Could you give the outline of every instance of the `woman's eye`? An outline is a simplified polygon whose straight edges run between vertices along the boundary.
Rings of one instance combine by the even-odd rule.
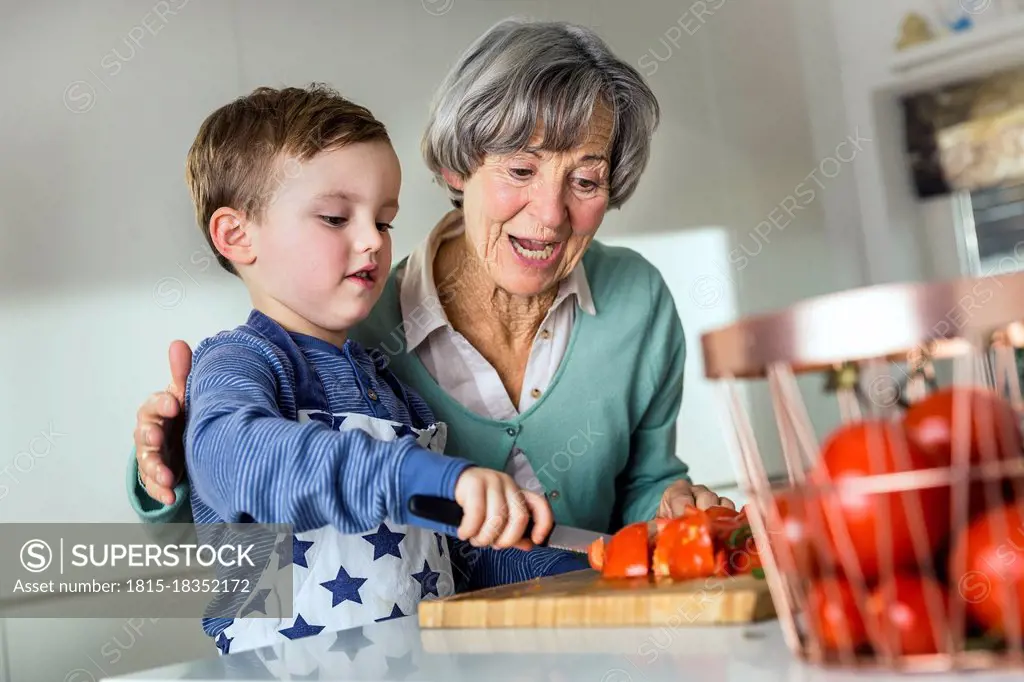
[[[513,168],[509,170],[513,176],[522,179],[529,178],[532,174],[532,170],[527,168]]]
[[[326,223],[332,226],[337,227],[342,226],[346,222],[346,218],[337,216],[333,216],[321,215],[320,218]]]
[[[599,183],[593,180],[585,178],[577,178],[577,183],[580,188],[586,191],[592,191],[596,189],[600,186]]]

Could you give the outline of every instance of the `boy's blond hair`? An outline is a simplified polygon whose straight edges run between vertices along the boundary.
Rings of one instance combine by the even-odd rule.
[[[308,160],[323,151],[330,151],[349,144],[370,141],[390,141],[386,128],[369,110],[348,100],[326,85],[314,84],[306,88],[282,88],[259,87],[251,93],[217,109],[204,120],[187,155],[186,179],[194,205],[198,224],[221,266],[233,274],[237,274],[231,263],[218,252],[211,239],[209,225],[213,213],[221,207],[229,207],[244,212],[250,220],[260,220],[282,182],[298,174],[298,163]]]

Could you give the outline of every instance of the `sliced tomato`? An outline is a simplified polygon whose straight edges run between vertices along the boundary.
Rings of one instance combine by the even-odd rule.
[[[708,516],[712,523],[714,523],[720,520],[736,520],[741,514],[739,511],[722,506],[711,506],[704,510],[705,514]]]
[[[684,580],[714,575],[716,568],[716,557],[712,540],[708,515],[695,507],[690,507],[680,516],[669,521],[658,535],[652,557],[652,569],[655,576],[661,578],[669,577],[675,580]]]
[[[714,573],[715,563],[714,547],[712,539],[709,516],[703,511],[691,506],[679,519],[680,523],[678,535],[669,548],[669,560],[670,576],[676,580],[685,580],[706,577]]]
[[[587,554],[590,567],[595,570],[600,572],[603,566],[605,553],[605,543],[604,538],[598,538],[589,545]]]
[[[728,553],[728,570],[730,575],[738,575],[750,573],[757,569],[763,568],[760,557],[750,526],[746,524],[732,532],[726,542],[725,548]]]
[[[613,535],[605,550],[601,569],[603,577],[612,578],[642,577],[647,576],[649,569],[649,528],[647,522],[639,522],[625,526]]]
[[[744,516],[726,508],[711,508],[707,510],[711,534],[716,547],[729,547],[729,539],[736,533],[750,527]]]
[[[730,575],[730,562],[729,553],[723,549],[718,549],[715,554],[715,562],[713,575],[717,577],[726,577]]]
[[[656,540],[652,556],[652,571],[655,577],[665,578],[670,577],[671,573],[670,565],[671,549],[678,540],[682,527],[683,521],[678,517],[667,521],[662,527]]]

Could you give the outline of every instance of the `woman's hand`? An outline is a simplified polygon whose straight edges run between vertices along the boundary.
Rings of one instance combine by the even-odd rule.
[[[657,518],[673,518],[681,515],[687,506],[695,506],[701,509],[706,509],[713,506],[723,506],[735,510],[735,504],[727,498],[720,497],[705,486],[695,485],[685,481],[677,481],[668,487],[664,493],[657,514]]]
[[[185,463],[182,439],[184,427],[184,393],[187,378],[191,368],[192,352],[187,343],[178,339],[172,343],[169,349],[169,360],[171,372],[171,382],[166,390],[152,394],[139,408],[134,436],[139,474],[147,492],[152,498],[166,505],[174,503],[175,497],[173,489],[184,473]]]

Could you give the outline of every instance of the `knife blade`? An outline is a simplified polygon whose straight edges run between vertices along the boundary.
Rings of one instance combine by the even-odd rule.
[[[462,522],[463,510],[457,502],[445,498],[422,495],[413,495],[410,499],[408,505],[410,513],[421,518],[457,528]],[[598,539],[610,540],[610,535],[573,527],[555,524],[548,536],[539,546],[550,547],[582,554],[586,554],[589,546]],[[523,536],[527,538],[532,534],[533,520],[529,519]]]

